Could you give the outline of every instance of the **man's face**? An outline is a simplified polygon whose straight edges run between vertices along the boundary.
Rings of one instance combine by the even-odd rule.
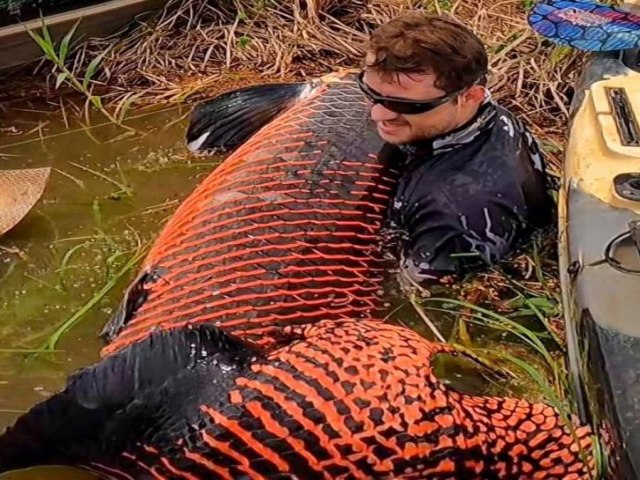
[[[371,109],[371,118],[376,123],[378,133],[383,140],[392,144],[401,144],[429,138],[444,134],[458,127],[468,119],[469,111],[464,98],[455,98],[427,112],[412,115],[396,113],[379,104],[373,105]],[[365,70],[363,81],[368,87],[380,95],[419,101],[429,101],[445,96],[446,92],[434,86],[436,76],[432,74],[398,74],[388,78],[373,70]]]

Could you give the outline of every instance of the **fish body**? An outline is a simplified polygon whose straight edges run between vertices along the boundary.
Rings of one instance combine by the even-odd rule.
[[[411,330],[369,319],[354,319],[284,327],[292,342],[264,355],[218,329],[204,324],[155,332],[74,376],[65,390],[35,408],[0,438],[0,471],[39,464],[70,464],[91,470],[104,479],[329,479],[586,479],[594,461],[590,452],[590,429],[582,427],[575,428],[576,441],[556,410],[549,406],[516,399],[467,396],[446,388],[433,374],[431,360],[435,354],[451,352],[448,346],[429,342]]]
[[[275,114],[275,118],[245,141],[184,200],[160,234],[118,312],[104,333],[112,342],[103,349],[105,356],[145,337],[154,328],[176,328],[188,324],[207,323],[265,347],[278,342],[282,326],[332,319],[368,317],[382,310],[385,266],[379,240],[385,214],[399,175],[391,159],[379,154],[383,146],[369,118],[367,102],[350,76],[335,76],[306,84],[252,87],[198,106],[187,134],[192,150],[203,150],[206,146],[238,143],[235,131],[250,130]]]
[[[383,147],[368,119],[367,106],[351,80],[232,93],[194,112],[188,138],[194,150],[224,144],[242,144],[175,212],[153,247],[136,281],[129,287],[117,314],[103,331],[109,341],[99,362],[70,376],[65,389],[32,408],[0,437],[0,472],[40,465],[70,465],[88,469],[107,480],[154,479],[552,479],[575,480],[588,478],[594,464],[588,427],[568,426],[554,408],[521,400],[463,395],[443,385],[433,374],[430,361],[436,353],[450,353],[450,347],[428,341],[409,329],[387,324],[374,315],[380,310],[384,262],[378,246],[385,207],[389,202],[397,173],[380,152]],[[269,91],[275,100],[250,116],[252,94]],[[254,135],[255,124],[269,123]]]

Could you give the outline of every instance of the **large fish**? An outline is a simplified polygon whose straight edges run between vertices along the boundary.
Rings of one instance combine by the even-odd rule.
[[[552,478],[573,480],[586,478],[593,466],[589,428],[568,428],[554,408],[521,400],[466,396],[444,387],[431,372],[430,358],[448,347],[428,342],[410,330],[385,324],[371,316],[380,309],[383,261],[378,245],[384,212],[396,179],[392,166],[379,151],[382,146],[367,117],[365,100],[348,76],[315,84],[259,87],[228,94],[196,110],[189,134],[193,149],[244,142],[178,209],[151,251],[143,269],[105,332],[111,340],[100,362],[72,376],[63,391],[34,407],[0,437],[0,471],[46,464],[77,465],[110,479],[320,478],[325,479],[407,478]],[[273,121],[247,140],[256,127],[274,117]]]
[[[102,478],[119,480],[142,479],[344,479],[546,479],[569,480],[587,479],[593,467],[590,430],[581,426],[572,433],[552,406],[517,399],[467,396],[446,388],[433,374],[430,360],[435,353],[449,351],[444,344],[430,343],[409,329],[370,320],[323,321],[285,329],[292,342],[265,355],[250,348],[215,327],[206,324],[156,332],[72,377],[66,389],[30,411],[0,438],[0,471],[45,464],[65,464],[90,469]]]
[[[196,323],[212,324],[264,347],[277,343],[282,326],[332,319],[367,317],[383,309],[383,283],[385,267],[379,239],[385,213],[396,183],[397,173],[389,156],[381,153],[383,144],[369,120],[367,103],[355,83],[344,76],[331,75],[310,83],[265,85],[232,91],[196,108],[186,137],[193,151],[241,145],[182,203],[159,236],[119,310],[103,333],[111,342],[102,352],[107,355],[147,336],[153,328],[169,329]]]

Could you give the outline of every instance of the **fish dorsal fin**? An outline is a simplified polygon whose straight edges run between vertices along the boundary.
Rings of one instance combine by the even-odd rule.
[[[286,83],[251,86],[224,93],[210,100],[201,103],[197,105],[191,115],[186,137],[189,149],[195,152],[216,149],[232,149],[243,143],[252,135],[282,112],[300,100],[305,99],[313,89],[311,83]]]
[[[64,390],[32,408],[29,412],[21,416],[0,438],[0,472],[33,466],[82,462],[108,455],[105,449],[116,452],[124,446],[109,438],[105,442],[105,435],[113,430],[112,422],[119,412],[125,412],[141,398],[152,398],[154,393],[174,390],[174,384],[190,384],[188,376],[198,377],[197,371],[209,371],[208,378],[216,376],[229,380],[242,373],[253,359],[260,355],[239,340],[210,325],[197,326],[154,332],[144,339],[94,365],[81,370],[70,377]],[[122,442],[131,439],[121,435]]]

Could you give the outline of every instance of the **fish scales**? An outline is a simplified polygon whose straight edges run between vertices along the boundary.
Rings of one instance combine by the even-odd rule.
[[[373,320],[320,321],[312,325],[291,327],[302,340],[280,348],[242,370],[234,367],[226,377],[202,375],[209,380],[196,390],[206,401],[181,412],[195,428],[174,430],[169,426],[145,437],[144,442],[126,451],[120,459],[123,471],[155,471],[155,478],[224,479],[415,479],[585,479],[592,464],[582,463],[578,446],[589,448],[590,428],[579,427],[572,433],[551,406],[512,398],[480,397],[458,393],[444,386],[434,374],[431,361],[435,354],[454,351],[447,345],[427,342],[413,331]],[[176,408],[182,408],[181,394],[167,387],[145,401],[154,402],[167,397]]]
[[[65,389],[31,409],[0,437],[0,473],[36,465],[76,465],[109,480],[154,479],[421,479],[549,479],[578,480],[590,478],[595,466],[590,427],[575,424],[569,427],[555,407],[512,398],[480,397],[456,392],[435,377],[431,361],[437,353],[454,353],[452,347],[429,341],[410,329],[385,323],[375,314],[380,308],[385,265],[378,247],[381,223],[398,174],[377,154],[381,142],[368,122],[366,106],[350,82],[322,86],[238,149],[187,198],[167,224],[147,258],[138,279],[131,285],[108,333],[114,339],[99,362],[72,375]],[[191,136],[201,145],[215,145],[220,137],[208,138],[195,121]]]
[[[238,148],[185,199],[165,226],[145,260],[142,270],[151,274],[141,282],[146,298],[128,317],[117,338],[104,348],[102,354],[107,355],[143,338],[154,328],[175,328],[196,322],[209,322],[258,345],[269,346],[276,342],[282,326],[324,319],[359,318],[374,315],[382,309],[385,264],[378,244],[386,210],[395,189],[398,173],[379,153],[383,144],[370,124],[367,103],[353,81],[342,81],[319,85],[311,95],[282,114]]]

